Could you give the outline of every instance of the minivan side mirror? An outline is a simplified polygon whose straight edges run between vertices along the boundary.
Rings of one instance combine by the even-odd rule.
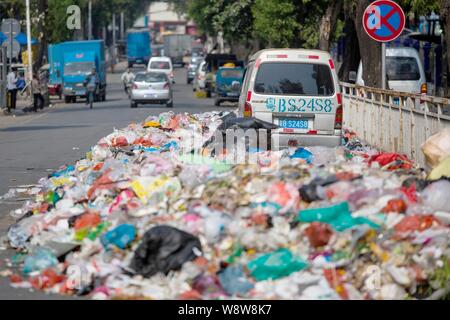
[[[350,71],[349,74],[349,82],[352,83],[356,83],[357,79],[357,72],[355,71]]]

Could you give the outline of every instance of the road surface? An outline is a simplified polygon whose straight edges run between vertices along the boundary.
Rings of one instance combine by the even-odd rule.
[[[102,103],[95,103],[92,111],[82,102],[68,105],[58,102],[56,106],[39,113],[13,117],[0,116],[0,195],[4,194],[13,186],[35,184],[42,177],[46,176],[52,171],[65,164],[70,164],[84,157],[89,148],[101,138],[109,134],[116,128],[126,127],[130,122],[140,122],[144,120],[150,115],[155,115],[170,110],[163,106],[156,105],[150,106],[141,106],[137,109],[131,109],[128,99],[120,82],[120,75],[124,68],[116,68],[116,73],[108,75],[108,88],[107,101]],[[231,110],[237,106],[231,105],[220,107],[214,107],[213,99],[197,99],[192,90],[192,86],[186,84],[186,74],[184,69],[177,69],[175,73],[176,84],[174,88],[174,112],[179,113],[183,112],[198,113],[216,110]],[[7,278],[0,278],[0,299],[59,299],[61,296],[49,296],[42,293],[36,293],[23,289],[12,289]],[[11,210],[21,206],[18,202],[0,203],[0,239],[5,237],[8,227],[13,221],[9,214]],[[4,258],[10,256],[12,252],[1,250],[0,255],[0,272],[6,269]],[[142,71],[138,68],[133,68],[133,72]]]

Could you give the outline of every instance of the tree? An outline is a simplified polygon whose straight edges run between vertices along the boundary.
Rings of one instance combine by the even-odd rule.
[[[274,47],[289,47],[292,42],[300,34],[300,25],[295,15],[296,7],[293,0],[256,0],[253,8],[254,24],[254,29],[257,36],[268,42],[269,46]]]
[[[337,23],[339,14],[341,13],[344,0],[332,0],[328,2],[328,6],[320,22],[319,30],[320,30],[318,45],[319,49],[326,51],[330,51],[331,45],[332,35]]]

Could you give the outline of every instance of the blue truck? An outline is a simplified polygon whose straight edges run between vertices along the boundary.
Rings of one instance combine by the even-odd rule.
[[[91,41],[74,41],[55,44],[49,46],[50,78],[50,84],[61,84],[64,97],[66,103],[75,102],[77,98],[86,98],[86,89],[83,84],[88,74],[90,74],[93,68],[96,68],[99,79],[99,87],[95,95],[95,101],[106,101],[106,72],[105,51],[104,42],[100,40],[93,40]]]
[[[147,30],[132,29],[127,32],[127,50],[128,66],[131,68],[135,64],[143,64],[147,65],[149,61],[152,56],[151,43],[151,39],[149,31]]]

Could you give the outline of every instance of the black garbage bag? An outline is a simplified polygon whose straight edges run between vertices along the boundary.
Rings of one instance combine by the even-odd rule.
[[[160,272],[167,274],[172,270],[180,270],[182,266],[185,262],[191,261],[198,257],[198,253],[201,252],[201,244],[198,238],[190,234],[175,228],[168,226],[157,226],[146,232],[139,247],[137,249],[131,262],[130,267],[134,272],[143,276],[149,278]]]
[[[219,144],[226,141],[227,130],[236,130],[241,129],[245,131],[250,129],[257,130],[267,130],[267,141],[259,141],[259,136],[256,142],[258,146],[262,143],[267,146],[268,149],[270,149],[270,144],[271,140],[270,135],[271,131],[279,127],[273,124],[253,117],[249,118],[237,117],[235,113],[231,112],[225,116],[220,119],[222,122],[214,136],[209,139],[202,147],[207,148],[214,149],[218,145],[216,139],[216,135],[221,138]],[[247,141],[247,147],[251,144],[250,141]]]
[[[335,175],[333,175],[326,178],[316,178],[313,180],[308,184],[301,187],[300,186],[299,192],[301,199],[306,202],[309,203],[316,201],[323,200],[318,196],[317,191],[318,187],[324,187],[332,184],[338,181],[339,181]]]
[[[234,117],[230,114],[220,120],[222,120],[221,124],[218,128],[219,131],[222,131],[222,133],[229,129],[261,129],[272,130],[278,128],[278,126],[268,122],[252,117],[246,118],[248,117],[236,117],[233,112]]]

